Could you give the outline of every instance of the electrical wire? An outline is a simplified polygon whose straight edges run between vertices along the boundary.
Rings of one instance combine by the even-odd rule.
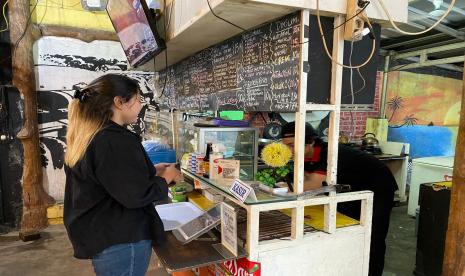
[[[52,0],[50,0],[48,1],[62,7],[63,8],[67,8],[74,7],[81,4],[81,1],[80,0],[77,2],[75,3],[77,4],[68,5],[64,5],[63,2],[63,0],[61,1],[62,3],[59,3]]]
[[[167,97],[164,94],[167,82],[168,70],[168,60],[167,55],[168,47],[166,44],[165,55],[165,76],[164,85],[162,89],[161,93],[159,97],[160,98],[163,96]],[[167,37],[167,35],[166,16],[163,17],[164,32],[165,36],[165,41]],[[166,0],[164,0],[164,7],[166,7]],[[155,63],[155,56],[154,58],[154,65]]]
[[[451,3],[450,3],[448,8],[444,14],[437,20],[437,22],[427,29],[419,32],[408,32],[401,29],[400,29],[394,21],[391,15],[384,2],[384,0],[378,0],[381,6],[388,18],[393,28],[395,29],[402,34],[411,36],[416,35],[420,35],[426,33],[430,31],[440,24],[440,23],[443,19],[447,17],[452,10],[455,4],[456,0],[451,0]]]
[[[365,10],[369,5],[371,3],[370,1],[366,1],[365,4],[356,14],[351,17],[347,19],[342,23],[335,27],[333,27],[333,30],[337,30],[339,28],[343,26],[345,26],[345,24],[365,11]],[[303,44],[308,43],[311,41],[309,40],[303,42],[294,44],[295,45]]]
[[[351,100],[351,104],[353,108],[353,106],[355,101],[355,97],[353,89],[353,68],[350,68],[350,82]],[[351,119],[350,132],[350,136],[349,141],[351,141],[353,137],[354,133],[354,122],[352,110],[351,108],[349,111]],[[352,40],[351,43],[349,58],[349,65],[352,66],[352,62],[353,46],[354,42]]]
[[[392,72],[401,71],[401,69],[409,65],[410,65],[412,64],[409,63],[401,65],[396,68],[394,69],[396,70],[390,70],[387,72]]]
[[[9,0],[7,0],[4,4],[2,10],[3,16],[5,20],[6,24],[6,27],[4,29],[0,30],[0,33],[3,32],[7,31],[9,28],[9,23],[8,18],[6,14],[6,7],[9,2]]]
[[[209,7],[210,11],[214,16],[223,21],[243,31],[248,31],[251,29],[246,29],[222,17],[216,14],[211,6],[210,1],[206,0]],[[353,16],[345,20],[344,22],[337,26],[332,29],[335,30],[345,25],[346,23],[359,15],[364,12],[371,2],[370,1],[366,1],[364,6]],[[297,43],[292,43],[292,46],[305,44],[310,42],[310,40],[305,41]],[[272,40],[264,36],[261,37],[268,42],[272,42]],[[371,25],[369,25],[371,30],[373,30],[372,29]],[[374,49],[373,52],[374,54]]]
[[[371,60],[374,55],[376,46],[376,38],[372,39],[372,48],[371,52],[369,56],[362,64],[355,66],[348,66],[341,63],[336,60],[334,60],[328,49],[325,36],[323,30],[321,22],[320,11],[320,0],[316,0],[317,10],[317,17],[318,25],[322,40],[326,55],[332,60],[332,62],[344,68],[355,69],[360,68],[368,64]],[[371,24],[369,20],[364,16],[362,16],[365,21],[368,25],[369,27],[371,32],[373,32],[373,29]]]
[[[371,3],[370,1],[366,1],[364,5],[356,14],[349,18],[344,21],[344,22],[337,26],[332,29],[335,30],[344,25],[349,21],[353,19],[365,11],[365,10],[369,5]]]
[[[244,28],[224,18],[218,15],[214,12],[212,8],[209,0],[206,0],[210,10],[213,15],[219,19],[224,21],[237,28],[243,30],[241,31],[246,31],[248,30]]]
[[[31,21],[32,15],[36,8],[39,2],[39,0],[37,0],[33,8],[30,13],[28,18],[26,22],[26,26],[24,28],[23,32],[15,43],[13,49],[13,65],[15,65],[15,64],[16,58],[15,60],[17,49],[20,43],[24,37]]]
[[[43,36],[42,29],[41,30],[41,25],[44,19],[48,9],[48,1],[51,1],[49,0],[45,0],[45,10],[40,21],[37,25],[38,25],[41,35],[42,36]]]
[[[246,29],[224,18],[216,14],[211,6],[210,1],[208,0],[206,0],[208,4],[210,11],[214,16],[223,21],[245,32],[250,30],[251,29]],[[262,38],[264,40],[271,43],[275,44],[277,42],[271,41],[273,40],[262,35],[260,35]],[[294,43],[290,44],[293,46],[300,45],[310,42],[308,41],[304,41],[306,42]]]
[[[360,68],[358,68],[356,69],[359,75],[363,82],[363,86],[352,94],[356,95],[365,91],[362,90],[366,87],[366,80],[363,76],[360,71]],[[343,96],[343,98],[345,98],[350,96],[352,95],[347,95]]]

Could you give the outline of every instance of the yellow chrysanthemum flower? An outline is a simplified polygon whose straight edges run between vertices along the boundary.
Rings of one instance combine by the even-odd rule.
[[[261,155],[262,160],[269,166],[274,167],[281,167],[286,165],[290,160],[292,156],[292,152],[290,148],[287,146],[281,143],[275,143],[277,142],[266,145],[263,149]]]

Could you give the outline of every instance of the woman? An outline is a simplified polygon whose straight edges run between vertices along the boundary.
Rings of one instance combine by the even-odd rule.
[[[162,243],[164,239],[164,232],[162,223],[154,208],[153,202],[163,199],[168,195],[168,184],[180,175],[173,165],[162,164],[154,167],[147,156],[142,146],[140,137],[126,129],[125,125],[136,122],[141,109],[140,96],[137,82],[125,76],[113,74],[109,74],[98,78],[83,89],[75,92],[74,100],[70,103],[68,116],[69,122],[67,137],[67,150],[65,156],[66,183],[64,209],[64,222],[74,250],[74,257],[82,259],[91,259],[96,275],[145,275],[150,260],[152,240],[156,243]]]

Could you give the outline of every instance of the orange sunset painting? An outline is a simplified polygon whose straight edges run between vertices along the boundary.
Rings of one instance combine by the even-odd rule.
[[[454,79],[437,76],[407,72],[391,72],[389,75],[389,82],[386,102],[387,100],[386,114],[390,126],[428,125],[443,126],[457,126],[459,122],[459,114],[461,105],[462,81]]]

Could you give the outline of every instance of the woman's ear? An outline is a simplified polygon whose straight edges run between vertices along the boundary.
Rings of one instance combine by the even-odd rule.
[[[122,109],[123,105],[123,101],[122,101],[121,97],[117,96],[113,98],[113,102],[114,106],[118,109]]]

